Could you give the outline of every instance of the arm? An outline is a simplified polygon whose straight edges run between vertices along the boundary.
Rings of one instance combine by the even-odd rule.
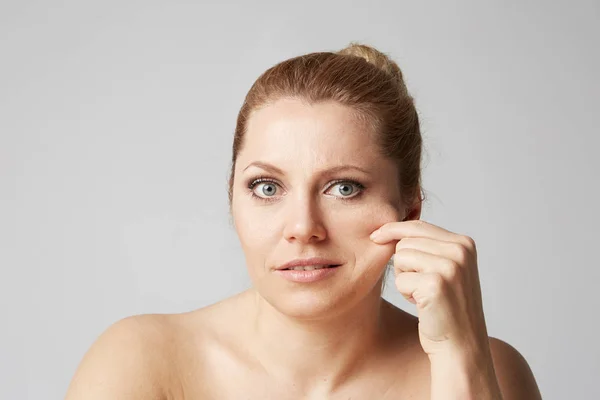
[[[419,320],[419,336],[421,344],[431,363],[431,396],[433,400],[469,399],[488,400],[523,400],[539,399],[539,391],[528,365],[515,349],[500,341],[488,337],[483,308],[475,241],[469,236],[458,234],[421,220],[386,223],[372,234],[371,239],[394,256],[395,281],[398,291],[416,306]]]
[[[160,379],[156,354],[160,352],[159,342],[160,336],[157,322],[150,316],[137,316],[121,320],[109,327],[96,341],[85,355],[76,372],[70,385],[65,400],[136,399],[158,399],[163,398],[160,386]]]
[[[431,359],[431,399],[467,399],[490,400],[541,400],[541,395],[532,372],[527,362],[517,350],[505,342],[491,337],[489,343],[489,348],[475,349],[469,352],[458,352],[452,357],[443,357]]]

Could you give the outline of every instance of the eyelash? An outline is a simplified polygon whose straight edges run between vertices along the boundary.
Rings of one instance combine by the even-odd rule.
[[[276,182],[268,177],[262,176],[258,177],[250,180],[247,186],[249,190],[250,195],[254,198],[263,201],[268,202],[272,202],[276,199],[272,199],[261,197],[255,194],[254,191],[255,186],[261,183],[271,183],[277,186],[281,186]],[[329,185],[327,189],[328,189],[338,184],[343,183],[351,184],[359,189],[358,194],[346,198],[342,197],[335,197],[338,199],[345,202],[351,201],[361,196],[366,187],[362,184],[353,179],[339,179],[334,181]]]

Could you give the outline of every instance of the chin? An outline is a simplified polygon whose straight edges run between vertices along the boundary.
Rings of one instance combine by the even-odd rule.
[[[323,286],[319,287],[310,285],[283,289],[282,287],[258,288],[255,289],[264,300],[280,313],[289,317],[301,320],[320,320],[333,318],[353,308],[363,300],[365,300],[371,295],[376,288],[375,283],[369,288],[363,287],[341,287]],[[376,297],[380,297],[379,292]]]
[[[293,294],[280,294],[265,299],[273,307],[286,316],[303,320],[314,320],[331,318],[339,314],[344,303],[343,299],[337,297],[330,292],[324,293],[320,293],[309,290],[299,291]]]
[[[284,315],[291,318],[308,321],[313,320],[320,320],[333,318],[342,311],[340,306],[344,303],[329,296],[318,296],[314,294],[306,293],[295,293],[297,294],[284,296],[278,295],[275,296],[263,297],[269,304],[279,312]]]

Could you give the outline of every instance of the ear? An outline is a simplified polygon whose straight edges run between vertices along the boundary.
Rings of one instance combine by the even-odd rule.
[[[414,220],[419,220],[421,216],[422,206],[422,200],[419,196],[419,199],[414,203],[412,207],[406,209],[406,213],[404,218],[403,221]]]
[[[408,212],[403,221],[415,220],[419,220],[421,215],[421,206],[419,202],[419,205],[412,208],[408,210]]]

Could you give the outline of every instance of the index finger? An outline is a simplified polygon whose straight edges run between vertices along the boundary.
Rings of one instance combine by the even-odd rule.
[[[457,234],[422,220],[412,220],[410,221],[400,221],[390,222],[383,225],[371,234],[371,239],[375,242],[381,244],[394,240],[400,240],[405,237],[419,237],[430,238],[445,241],[456,241]]]

